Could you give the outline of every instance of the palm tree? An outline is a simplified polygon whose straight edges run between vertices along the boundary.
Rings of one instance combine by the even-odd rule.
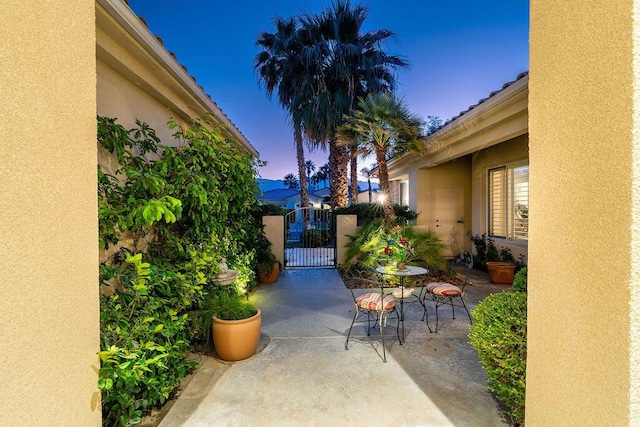
[[[299,36],[298,22],[296,18],[289,18],[285,19],[276,17],[272,22],[276,32],[272,33],[264,31],[260,34],[255,44],[263,49],[255,58],[254,67],[258,74],[258,80],[264,84],[269,98],[277,91],[280,104],[284,108],[288,110],[294,133],[298,171],[298,176],[300,177],[301,203],[302,208],[309,206],[309,198],[307,180],[309,173],[305,174],[305,164],[303,142],[303,131],[301,123],[295,120],[292,109],[298,105],[292,102],[294,96],[300,96],[299,87],[296,83],[301,65],[300,61],[301,47]],[[303,214],[305,228],[309,228],[309,213],[306,209]]]
[[[298,188],[299,183],[297,177],[293,174],[291,173],[286,175],[283,179],[283,183],[285,188],[294,189]]]
[[[387,156],[396,152],[402,152],[419,149],[422,123],[422,119],[409,111],[404,100],[397,98],[391,94],[371,94],[359,100],[358,109],[351,116],[346,118],[344,125],[339,128],[339,133],[350,135],[356,134],[372,148],[375,153],[378,166],[378,175],[381,193],[384,197],[383,206],[386,218],[390,219],[394,217],[393,205],[390,199],[390,188],[387,169]]]
[[[322,147],[329,146],[329,175],[331,194],[331,204],[335,207],[345,206],[348,200],[347,163],[349,156],[347,149],[337,144],[337,129],[343,122],[345,114],[350,114],[356,105],[357,99],[370,93],[392,90],[395,85],[394,71],[396,67],[406,67],[406,62],[396,56],[388,55],[382,48],[383,44],[395,34],[386,29],[363,32],[362,27],[368,15],[368,9],[359,5],[352,6],[350,0],[337,0],[320,15],[305,15],[300,18],[299,40],[303,44],[300,58],[303,66],[299,70],[298,79],[293,79],[299,88],[292,100],[294,123],[300,123],[309,139]]]
[[[310,182],[311,182],[311,173],[315,171],[316,169],[315,163],[311,160],[307,160],[305,163],[305,167],[307,176],[307,181]]]
[[[326,181],[329,177],[329,164],[327,163],[323,165],[318,169],[318,176],[323,182],[323,188],[326,188]]]
[[[368,189],[369,203],[372,203],[372,192],[371,179],[373,176],[373,172],[371,168],[363,167],[360,171],[363,177],[367,178]]]
[[[359,191],[358,186],[358,177],[357,160],[360,155],[364,156],[368,155],[370,150],[367,145],[362,144],[360,141],[360,136],[353,132],[351,132],[346,128],[339,132],[338,131],[337,142],[339,146],[348,146],[350,174],[351,203],[357,203],[357,196]]]

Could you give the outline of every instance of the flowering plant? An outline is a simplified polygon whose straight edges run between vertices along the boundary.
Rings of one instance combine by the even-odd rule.
[[[408,239],[400,234],[401,230],[401,226],[394,226],[391,231],[392,232],[383,251],[385,255],[394,257],[398,263],[405,263],[407,259],[413,256],[414,252],[409,243]]]

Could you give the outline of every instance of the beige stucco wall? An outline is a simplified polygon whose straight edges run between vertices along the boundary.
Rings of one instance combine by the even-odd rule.
[[[471,176],[471,159],[469,155],[434,167],[418,169],[416,175],[416,179],[411,181],[417,183],[416,192],[415,210],[419,213],[416,223],[418,227],[432,231],[437,231],[436,196],[436,189],[463,189],[464,214],[465,222],[461,225],[462,230],[457,239],[461,241],[456,243],[456,247],[446,252],[446,255],[451,255],[463,249],[470,249],[470,243],[466,233],[471,230],[471,220],[472,212],[471,199],[472,195]]]
[[[528,159],[528,135],[523,135],[513,139],[477,152],[473,154],[472,177],[473,194],[472,198],[473,210],[471,231],[475,235],[481,235],[488,231],[488,186],[487,182],[489,169]],[[494,243],[498,249],[503,247],[510,248],[513,256],[517,259],[521,254],[527,261],[528,246],[526,242],[495,238]]]
[[[640,273],[640,202],[638,101],[640,82],[637,55],[639,26],[631,14],[639,8],[636,1],[590,2],[588,7],[576,7],[576,3],[551,0],[531,0],[530,64],[530,160],[531,204],[530,209],[527,404],[526,425],[534,426],[640,426],[640,350]]]
[[[357,229],[357,215],[336,215],[336,261],[338,265],[343,264],[346,260],[347,247],[346,246],[351,240],[349,236],[355,236]]]
[[[285,246],[284,235],[284,216],[277,216],[263,216],[262,220],[266,237],[272,244],[271,250],[283,267],[285,266],[284,259]]]
[[[99,333],[96,177],[96,147],[95,32],[93,0],[46,2],[7,0],[0,9],[0,56],[2,63],[0,70],[0,125],[3,130],[0,146],[0,307],[0,380],[3,390],[0,394],[0,424],[10,426],[99,426],[101,421],[100,395],[97,388]]]

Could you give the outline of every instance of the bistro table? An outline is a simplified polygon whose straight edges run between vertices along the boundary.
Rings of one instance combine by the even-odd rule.
[[[376,271],[381,274],[399,277],[400,281],[400,320],[402,324],[402,341],[405,342],[404,319],[404,298],[405,300],[404,282],[406,277],[425,275],[429,272],[427,269],[420,267],[407,265],[404,269],[399,270],[394,266],[381,266],[376,268]]]

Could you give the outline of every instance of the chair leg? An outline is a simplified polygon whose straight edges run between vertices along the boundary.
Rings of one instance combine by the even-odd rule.
[[[449,302],[452,308],[452,317],[455,321],[456,318],[455,317],[455,310],[453,302],[453,298],[449,298]]]
[[[426,299],[429,294],[428,292],[425,292],[423,296],[421,290],[421,295],[419,299],[419,301],[423,307],[423,314],[422,321],[426,320],[428,328],[431,334],[433,332],[429,324],[428,312],[427,311]]]
[[[348,335],[345,344],[345,350],[348,350],[348,344],[350,336],[350,334],[358,316],[358,308],[356,305],[355,310],[354,317],[351,325],[349,329]]]
[[[467,313],[470,321],[470,324],[473,324],[472,316],[471,316],[469,311],[464,300],[464,299],[463,295],[460,295],[460,299],[463,305],[463,306]]]
[[[379,320],[380,334],[382,339],[383,355],[383,362],[385,363],[387,362],[386,357],[386,348],[384,336],[383,326],[384,320],[384,313],[379,313]]]

